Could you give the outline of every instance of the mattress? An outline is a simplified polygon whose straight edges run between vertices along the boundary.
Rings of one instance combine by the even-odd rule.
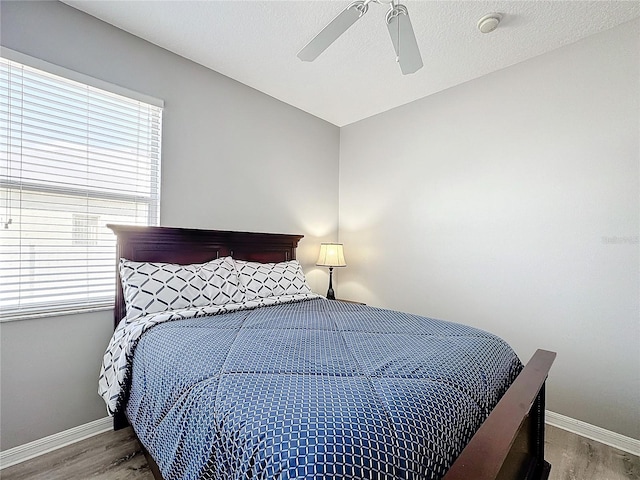
[[[132,354],[130,378],[126,394],[126,413],[143,445],[155,459],[165,480],[192,479],[438,479],[442,477],[523,367],[508,344],[497,336],[471,327],[410,314],[325,299],[315,299],[157,324],[141,335]]]

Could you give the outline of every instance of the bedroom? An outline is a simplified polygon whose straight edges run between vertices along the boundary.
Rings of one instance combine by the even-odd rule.
[[[343,241],[349,266],[337,274],[338,297],[470,324],[499,334],[526,360],[539,345],[559,353],[548,387],[548,410],[632,440],[640,439],[640,360],[638,352],[638,55],[638,20],[377,116],[340,128],[134,37],[61,3],[2,2],[2,46],[165,100],[161,225],[305,234],[297,253],[314,291],[325,292],[327,273],[314,265],[321,241]],[[97,365],[112,331],[111,311],[2,323],[1,409],[2,451],[104,418],[104,407],[95,391]],[[259,192],[279,192],[272,196],[240,196],[232,205],[227,201],[248,183]],[[398,144],[389,141],[388,126],[395,126],[393,137]],[[61,379],[56,365],[65,365],[66,373]],[[393,158],[392,176],[386,165]],[[606,242],[613,237],[631,241]]]

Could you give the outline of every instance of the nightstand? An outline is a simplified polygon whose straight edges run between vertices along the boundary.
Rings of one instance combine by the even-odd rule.
[[[338,299],[340,298],[334,300],[347,303],[349,303],[362,305],[366,305],[366,303],[355,301],[343,299]]]

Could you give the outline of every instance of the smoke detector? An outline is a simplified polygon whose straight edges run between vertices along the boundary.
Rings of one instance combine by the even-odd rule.
[[[499,24],[502,19],[502,15],[499,13],[491,13],[484,16],[479,20],[477,25],[479,30],[483,33],[488,33],[492,32],[497,28]]]

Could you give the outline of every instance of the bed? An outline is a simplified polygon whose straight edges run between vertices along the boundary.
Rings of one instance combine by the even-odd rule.
[[[113,345],[128,333],[127,349],[109,347],[103,362],[100,387],[117,429],[132,423],[156,480],[232,478],[339,478],[547,479],[551,467],[544,459],[544,384],[556,353],[539,349],[524,367],[504,340],[467,326],[367,306],[318,298],[296,276],[296,246],[303,236],[158,227],[109,226],[116,234],[118,274]],[[223,298],[215,298],[204,290],[189,294],[206,298],[198,308],[180,303],[185,292],[176,293],[176,303],[159,312],[135,311],[127,278],[159,263],[185,266],[215,264],[215,274],[226,269],[238,273],[242,302],[235,288],[216,290]],[[260,272],[262,263],[287,269],[288,286],[267,286]]]

